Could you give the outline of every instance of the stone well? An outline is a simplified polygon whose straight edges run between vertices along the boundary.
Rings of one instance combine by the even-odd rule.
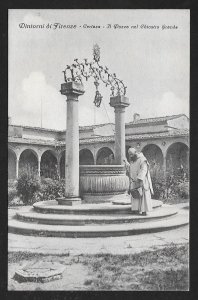
[[[94,203],[111,202],[115,200],[125,199],[128,196],[126,192],[128,188],[129,184],[129,180],[126,174],[125,167],[121,165],[80,165],[80,194],[82,198],[84,203]]]

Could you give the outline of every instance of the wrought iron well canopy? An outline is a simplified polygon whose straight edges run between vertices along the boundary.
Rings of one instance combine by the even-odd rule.
[[[81,63],[76,57],[73,64],[67,65],[65,70],[63,71],[64,75],[64,79],[66,83],[72,81],[82,83],[83,76],[87,81],[90,77],[94,78],[94,84],[96,88],[96,92],[94,102],[94,103],[98,108],[100,105],[102,100],[102,96],[98,89],[100,82],[104,83],[106,87],[109,86],[111,90],[111,96],[124,95],[126,94],[126,88],[127,88],[124,84],[122,80],[118,79],[115,73],[110,73],[108,67],[100,65],[100,48],[97,43],[93,47],[93,59],[90,63],[86,57]]]

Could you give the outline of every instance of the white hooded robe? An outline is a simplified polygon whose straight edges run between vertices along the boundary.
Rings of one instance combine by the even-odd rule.
[[[130,183],[130,189],[133,189],[138,188],[138,190],[141,196],[140,199],[136,199],[131,196],[132,210],[132,211],[147,212],[152,211],[152,207],[151,192],[153,195],[153,191],[152,184],[149,169],[149,165],[147,160],[143,154],[144,153],[138,153],[137,156],[137,160],[134,162],[127,163],[126,166],[128,172]],[[137,178],[138,179],[142,180],[143,184],[144,185],[140,188],[137,182]]]

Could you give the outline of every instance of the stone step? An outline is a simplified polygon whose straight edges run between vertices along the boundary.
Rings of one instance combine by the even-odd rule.
[[[113,224],[143,222],[147,222],[153,220],[158,220],[163,218],[167,218],[175,215],[178,211],[178,209],[170,205],[164,205],[158,210],[154,210],[146,216],[136,215],[131,212],[127,214],[115,215],[74,215],[52,214],[43,214],[36,212],[32,209],[25,211],[20,211],[16,213],[16,219],[27,222],[33,222],[38,224],[65,225],[70,225],[79,226],[89,224]]]
[[[161,220],[157,221],[153,221],[137,223],[118,224],[104,225],[93,225],[77,226],[51,225],[22,222],[18,220],[13,219],[9,221],[8,228],[9,232],[18,234],[31,235],[53,237],[66,237],[79,238],[100,237],[121,236],[134,235],[146,233],[158,232],[177,228],[178,227],[186,225],[189,223],[189,217],[188,210],[181,209],[174,217],[170,218],[165,218]]]
[[[75,215],[73,214],[82,215],[91,215],[96,214],[94,215],[103,214],[127,214],[131,212],[131,204],[124,205],[122,204],[112,204],[111,202],[107,203],[93,204],[84,204],[72,206],[62,205],[58,205],[57,201],[55,200],[51,200],[49,201],[45,201],[34,203],[33,206],[35,211],[40,213],[47,214],[70,214]],[[153,208],[158,208],[162,206],[162,201],[156,200],[152,200],[153,206]]]

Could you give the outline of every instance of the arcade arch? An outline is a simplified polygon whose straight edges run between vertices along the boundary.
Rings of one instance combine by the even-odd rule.
[[[112,150],[111,149],[107,147],[102,147],[104,148],[100,148],[97,153],[96,164],[99,165],[109,165],[114,164],[114,154]]]
[[[55,155],[51,150],[48,150],[44,152],[41,157],[40,172],[41,172],[40,175],[45,178],[49,178],[56,179],[58,178],[58,164],[57,159]]]
[[[164,160],[162,151],[160,147],[154,144],[147,144],[142,150],[142,152],[147,159],[150,165],[150,169],[151,175],[156,175],[160,172],[163,171],[163,164]]]
[[[19,161],[19,175],[24,171],[31,174],[32,173],[38,172],[38,156],[36,152],[34,150],[30,149],[26,149],[20,154]]]
[[[167,171],[173,174],[177,175],[185,173],[188,177],[189,167],[189,149],[187,145],[181,142],[178,142],[171,144],[167,150],[166,157],[166,165]]]
[[[79,164],[82,165],[94,165],[94,157],[92,153],[89,149],[81,149],[79,152]]]

